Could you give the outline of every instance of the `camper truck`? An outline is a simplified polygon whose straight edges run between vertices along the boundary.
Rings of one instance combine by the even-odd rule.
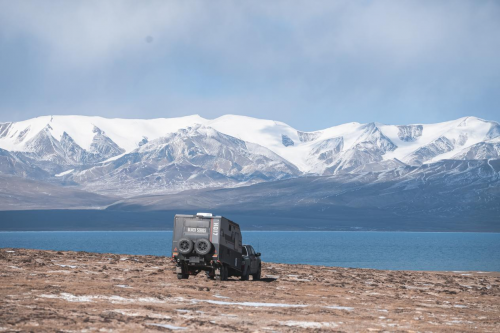
[[[256,253],[252,256],[248,254],[247,245],[243,248],[241,231],[238,224],[222,216],[214,216],[210,213],[199,213],[195,215],[175,215],[172,242],[172,257],[176,264],[176,271],[178,279],[186,279],[191,275],[195,275],[204,270],[208,277],[213,279],[226,280],[231,276],[240,276],[242,280],[248,280],[249,275],[252,275],[254,280],[260,279],[261,266],[260,253]]]

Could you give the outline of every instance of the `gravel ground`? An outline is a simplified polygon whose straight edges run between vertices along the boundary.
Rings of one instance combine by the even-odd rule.
[[[435,272],[393,271],[263,263],[263,281],[240,281],[234,278],[223,282],[207,280],[203,274],[184,280],[177,280],[171,258],[165,257],[46,251],[2,248],[0,252],[0,331],[99,332],[175,331],[260,332],[335,331],[358,332],[363,331],[438,332],[500,332],[500,274],[480,272]]]

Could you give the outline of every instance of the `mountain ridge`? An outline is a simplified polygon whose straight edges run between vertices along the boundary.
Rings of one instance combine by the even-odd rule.
[[[51,148],[49,143],[41,144],[36,141],[37,136],[44,136],[40,139],[52,141],[52,145],[70,140],[70,149],[87,153],[92,156],[87,163],[100,162],[123,153],[129,153],[146,143],[186,128],[198,125],[208,126],[224,134],[265,147],[296,166],[300,170],[307,173],[320,174],[338,168],[332,168],[334,161],[329,165],[316,160],[312,161],[310,155],[324,147],[332,140],[342,140],[342,148],[334,153],[347,156],[338,156],[337,165],[345,164],[346,159],[352,159],[349,154],[359,155],[359,152],[367,152],[361,158],[371,162],[395,158],[403,162],[415,165],[430,161],[434,162],[457,155],[463,150],[471,146],[500,136],[500,123],[473,117],[465,117],[446,122],[434,124],[389,125],[377,123],[347,123],[312,132],[306,132],[295,129],[285,123],[242,116],[227,115],[211,120],[196,115],[177,118],[161,118],[148,120],[136,119],[110,119],[99,117],[71,116],[48,116],[35,118],[21,122],[0,124],[0,148],[10,151],[30,153],[42,153],[41,158],[57,158],[53,152],[44,152],[39,150]],[[95,142],[99,136],[102,147]],[[326,153],[332,155],[332,149],[327,149]],[[68,159],[62,153],[61,160]]]

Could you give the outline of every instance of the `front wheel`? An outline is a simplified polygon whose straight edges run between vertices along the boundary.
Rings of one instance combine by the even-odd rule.
[[[246,268],[246,272],[242,272],[241,280],[244,281],[245,281],[249,280],[249,270],[247,269]]]
[[[252,276],[254,281],[260,280],[261,278],[261,266],[259,266],[257,273],[253,274]]]

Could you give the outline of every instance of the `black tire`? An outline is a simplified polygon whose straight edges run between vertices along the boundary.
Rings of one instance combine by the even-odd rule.
[[[180,279],[188,279],[189,277],[189,272],[188,272],[186,267],[182,267],[181,265],[182,269],[181,267],[181,273],[177,273],[177,278]]]
[[[198,254],[203,256],[209,254],[212,248],[212,245],[210,241],[207,239],[199,239],[197,241],[196,240],[195,249]]]
[[[223,271],[224,275],[223,273],[223,279],[221,280],[226,281],[227,281],[229,276],[229,272],[227,267],[224,265]]]
[[[249,268],[246,268],[244,272],[242,272],[241,281],[245,281],[249,280]]]
[[[257,281],[261,279],[261,266],[259,266],[257,273],[253,274],[252,275],[254,281]]]
[[[220,274],[216,277],[221,281],[227,281],[228,277],[228,271],[225,265],[221,265],[220,270],[219,268]]]
[[[181,238],[178,242],[178,245],[177,245],[179,253],[186,255],[192,252],[194,246],[193,242],[189,239],[185,238]]]

